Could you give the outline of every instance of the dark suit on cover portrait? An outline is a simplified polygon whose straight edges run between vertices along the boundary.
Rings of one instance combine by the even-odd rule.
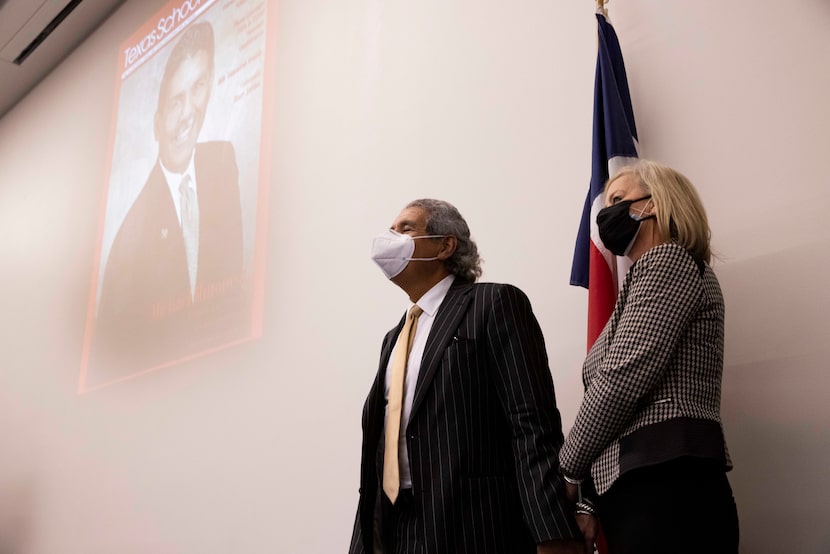
[[[558,472],[557,454],[564,440],[542,333],[525,294],[512,285],[488,283],[475,284],[456,280],[443,300],[427,340],[418,377],[410,419],[405,434],[408,446],[416,510],[422,523],[426,552],[433,554],[535,554],[537,544],[546,540],[580,537],[571,509],[562,502],[564,485]],[[360,498],[350,554],[371,552],[376,504],[384,494],[379,489],[382,478],[385,370],[404,320],[383,339],[379,370],[364,407]]]
[[[185,246],[177,214],[165,176],[158,161],[119,229],[108,258],[101,290],[90,375],[106,380],[177,359],[243,336],[247,331],[246,305],[242,283],[242,222],[237,167],[233,145],[228,142],[197,143],[194,153],[194,162],[200,220],[198,266],[195,291],[191,294]]]

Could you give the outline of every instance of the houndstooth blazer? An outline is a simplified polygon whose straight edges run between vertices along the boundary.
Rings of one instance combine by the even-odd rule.
[[[720,419],[721,384],[723,361],[724,305],[719,283],[711,268],[695,259],[677,243],[665,243],[650,249],[633,265],[626,276],[613,313],[588,355],[583,366],[583,381],[586,391],[574,425],[560,453],[561,469],[567,475],[580,478],[591,475],[598,494],[606,492],[619,476],[629,470],[687,456],[721,460],[726,471],[731,468]]]

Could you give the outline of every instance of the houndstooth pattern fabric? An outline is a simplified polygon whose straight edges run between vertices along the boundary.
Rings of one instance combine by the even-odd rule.
[[[574,425],[560,453],[562,472],[574,477],[592,476],[598,494],[606,492],[620,474],[620,438],[650,425],[675,418],[688,417],[720,422],[721,383],[723,362],[724,305],[719,283],[710,267],[705,264],[703,274],[689,253],[676,243],[666,243],[650,249],[631,267],[625,279],[612,315],[586,358],[583,368],[583,383],[587,389]],[[727,467],[732,466],[726,453]]]

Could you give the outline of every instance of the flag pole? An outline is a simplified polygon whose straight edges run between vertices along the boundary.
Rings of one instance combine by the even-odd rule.
[[[602,244],[595,221],[597,213],[604,207],[604,187],[608,179],[613,176],[616,170],[638,158],[638,138],[624,64],[618,38],[608,19],[607,0],[595,0],[597,27],[597,58],[594,95],[591,180],[575,245],[570,284],[585,287],[588,291],[587,346],[590,350],[613,312],[620,284],[619,277],[628,271],[619,267],[617,258],[610,255]],[[596,540],[596,548],[600,554],[608,554],[608,546],[600,520]]]

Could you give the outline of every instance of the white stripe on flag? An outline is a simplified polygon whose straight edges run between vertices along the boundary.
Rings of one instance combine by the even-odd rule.
[[[605,260],[608,265],[609,269],[617,282],[618,288],[621,288],[625,276],[632,263],[628,257],[624,256],[615,256],[605,248],[599,236],[599,232],[596,222],[596,217],[598,213],[605,205],[604,198],[604,194],[600,194],[595,198],[591,208],[590,224],[591,226],[591,239]],[[619,170],[626,166],[637,162],[639,158],[620,156],[612,157],[608,162],[608,170],[609,178],[614,176]],[[639,153],[638,145],[635,139],[635,144]]]

